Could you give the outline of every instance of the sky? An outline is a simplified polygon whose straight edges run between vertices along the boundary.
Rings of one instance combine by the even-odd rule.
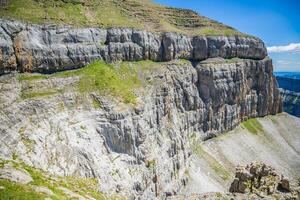
[[[152,0],[155,2],[164,5],[175,7],[192,9],[200,14],[228,25],[232,26],[242,32],[256,36],[262,39],[268,48],[269,55],[273,60],[275,71],[300,71],[300,0]]]

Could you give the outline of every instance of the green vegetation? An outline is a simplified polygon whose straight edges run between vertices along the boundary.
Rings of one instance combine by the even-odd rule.
[[[156,164],[156,161],[153,159],[151,160],[146,161],[146,167],[152,169],[154,169]]]
[[[23,98],[21,99],[30,99],[35,98],[48,96],[53,95],[58,93],[59,91],[52,89],[48,89],[50,90],[42,91],[37,91],[39,92],[31,91],[22,91],[21,97]]]
[[[251,133],[254,134],[258,134],[259,132],[263,132],[263,128],[261,124],[257,121],[258,120],[254,118],[252,119],[248,119],[248,120],[243,122],[242,125],[243,126]]]
[[[44,194],[36,192],[30,185],[26,185],[20,184],[6,180],[1,180],[0,178],[0,186],[4,187],[4,189],[0,189],[0,199],[7,200],[11,199],[16,200],[38,200],[43,199],[48,196]]]
[[[102,107],[101,103],[97,100],[98,99],[92,98],[93,103],[93,107],[96,109],[101,108]]]
[[[45,0],[10,0],[0,6],[0,17],[16,19],[34,23],[45,23],[68,24],[78,27],[90,26],[105,27],[131,27],[143,29],[150,31],[158,31],[179,32],[187,34],[220,35],[240,35],[241,33],[230,27],[215,21],[199,15],[191,10],[171,8],[152,3],[150,0],[128,0],[124,1],[116,0]]]
[[[45,78],[45,76],[40,74],[30,73],[23,73],[19,75],[19,80],[22,81],[31,81],[43,79]]]
[[[80,93],[85,94],[89,94],[93,92],[97,92],[103,94],[107,94],[118,98],[125,103],[136,104],[136,95],[134,94],[134,90],[140,88],[145,84],[141,81],[143,74],[155,69],[162,65],[159,63],[155,63],[152,61],[124,62],[113,64],[108,64],[103,61],[97,61],[83,68],[55,73],[50,75],[34,74],[22,74],[18,77],[20,81],[27,81],[33,83],[40,80],[45,79],[70,77],[75,76],[79,76],[80,78],[79,82],[77,83],[76,88]],[[31,90],[22,90],[22,98],[27,99],[36,98],[53,95],[60,93],[64,91],[63,89],[48,88],[41,91]],[[92,97],[93,105],[96,108],[100,108],[101,104],[98,100]]]
[[[0,180],[0,185],[5,188],[0,190],[0,199],[16,199],[35,200],[44,199],[45,197],[49,197],[54,200],[59,200],[72,199],[71,197],[64,193],[61,187],[67,188],[69,190],[82,196],[87,196],[92,197],[96,199],[103,200],[107,198],[98,191],[98,183],[96,179],[90,178],[81,178],[69,176],[70,177],[55,177],[48,174],[42,171],[21,163],[6,161],[1,161],[2,164],[0,166],[4,167],[4,163],[10,162],[15,168],[19,169],[23,169],[27,171],[31,176],[33,178],[33,182],[23,185],[6,180]],[[52,191],[54,195],[45,194],[35,191],[34,188],[36,186],[41,186],[46,187]]]
[[[252,36],[239,32],[238,33],[235,29],[229,28],[224,28],[220,29],[212,28],[208,27],[208,28],[199,29],[201,30],[197,33],[200,35],[211,36],[220,36],[218,35],[230,36],[234,35],[245,36],[251,37]]]
[[[200,142],[195,138],[195,134],[190,137],[190,144],[192,148],[193,152],[201,158],[205,160],[208,164],[215,172],[218,175],[225,181],[229,179],[231,175],[229,171],[223,166],[212,156],[206,151],[203,148]]]
[[[134,95],[133,90],[141,86],[141,84],[138,78],[136,69],[130,66],[125,63],[121,63],[120,66],[113,66],[112,64],[108,64],[103,61],[97,61],[83,68],[77,70],[60,72],[51,76],[62,77],[75,76],[77,75],[81,77],[78,84],[78,88],[81,93],[86,93],[93,92],[97,91],[102,93],[104,92],[116,97],[120,97],[125,103],[135,103],[136,96]]]

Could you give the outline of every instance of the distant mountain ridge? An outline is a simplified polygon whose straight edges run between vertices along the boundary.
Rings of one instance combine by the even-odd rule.
[[[283,110],[288,113],[293,115],[296,116],[300,117],[300,72],[276,72],[273,74],[275,74],[279,87],[281,88],[280,91],[282,97],[283,103]]]
[[[277,77],[281,77],[295,79],[300,79],[300,72],[274,72],[275,76]]]
[[[283,77],[277,76],[276,78],[280,88],[284,88],[283,89],[292,91],[296,92],[300,92],[300,79],[291,78],[287,77]]]

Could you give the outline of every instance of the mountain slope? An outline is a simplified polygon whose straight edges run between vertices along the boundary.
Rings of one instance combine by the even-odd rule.
[[[195,144],[197,147],[202,149],[202,152],[194,151],[194,154],[189,165],[190,167],[189,171],[192,181],[187,189],[192,193],[196,194],[208,192],[227,192],[231,182],[234,174],[234,167],[238,165],[244,165],[253,162],[263,162],[274,167],[278,171],[282,173],[296,184],[300,176],[300,135],[299,118],[284,113],[273,116],[269,116],[262,118],[251,119],[243,123],[233,130],[220,136],[204,142]],[[227,179],[222,178],[223,174],[228,174],[227,176],[232,177]],[[199,172],[198,166],[202,171]]]
[[[161,6],[153,3],[147,0],[69,0],[52,0],[48,1],[42,0],[11,0],[7,1],[1,1],[2,5],[0,8],[0,17],[20,20],[35,23],[44,23],[67,24],[79,27],[101,27],[105,28],[114,27],[132,27],[150,31],[169,32],[174,32],[197,35],[244,35],[233,28],[199,15],[191,10],[179,9]]]
[[[62,191],[56,177],[77,177],[83,180],[93,180],[91,186],[97,181],[99,192],[93,186],[89,192],[81,189],[71,186],[63,191],[83,199],[89,199],[115,196],[130,199],[163,199],[180,194],[188,196],[196,192],[225,191],[232,178],[232,171],[237,164],[251,161],[257,158],[275,165],[276,169],[282,170],[291,179],[296,179],[299,171],[298,135],[298,119],[285,115],[275,115],[282,111],[281,98],[273,72],[272,60],[268,58],[264,43],[260,39],[243,35],[231,28],[200,16],[191,11],[164,7],[145,1],[125,0],[121,1],[111,0],[51,0],[1,1],[0,37],[0,123],[0,182],[7,184],[0,191],[0,197],[12,188],[20,188],[32,192],[37,183],[30,169],[39,169],[46,184],[39,182],[41,189],[54,198],[61,196],[69,200]],[[15,181],[15,174],[23,175],[24,187],[6,180]],[[47,173],[54,177],[52,185],[45,178]],[[23,165],[17,170],[10,168],[19,164]],[[234,134],[225,134],[234,129]]]

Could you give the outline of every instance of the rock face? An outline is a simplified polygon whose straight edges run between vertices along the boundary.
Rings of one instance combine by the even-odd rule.
[[[79,77],[58,77],[25,81],[18,78],[18,74],[8,74],[0,77],[1,123],[0,127],[1,137],[6,139],[0,142],[0,154],[2,158],[11,159],[14,155],[29,164],[58,175],[75,175],[99,178],[101,190],[107,192],[117,192],[129,197],[140,197],[144,199],[160,199],[177,194],[186,184],[189,179],[185,172],[191,151],[189,144],[189,138],[192,133],[196,133],[201,139],[207,139],[232,129],[247,118],[275,114],[281,111],[281,101],[272,72],[272,64],[269,59],[259,60],[225,60],[220,58],[193,63],[186,61],[175,61],[163,63],[152,71],[143,75],[144,79],[153,83],[144,88],[144,92],[137,92],[139,104],[133,106],[125,105],[104,95],[98,94],[83,96],[71,88]],[[51,96],[29,99],[22,99],[22,92],[28,90],[38,90],[42,88],[59,89],[64,92]],[[94,108],[91,102],[94,98],[101,103],[101,108]]]
[[[61,27],[57,26],[45,25],[41,26],[22,23],[16,21],[0,20],[0,74],[6,72],[17,70],[23,72],[41,72],[45,73],[76,68],[81,67],[89,63],[98,59],[104,60],[108,62],[121,60],[122,61],[136,61],[140,60],[167,61],[179,58],[194,60],[203,60],[214,57],[231,58],[235,57],[253,59],[261,59],[265,58],[267,54],[265,46],[263,42],[256,38],[233,36],[229,37],[221,36],[190,36],[174,33],[153,33],[135,29],[115,28],[108,29],[90,28],[78,29],[66,26]]]
[[[0,179],[4,179],[19,183],[24,184],[26,184],[32,182],[33,180],[29,173],[26,171],[22,169],[17,169],[12,166],[9,164],[5,164],[5,166],[4,167],[0,169]]]
[[[191,151],[189,140],[192,134],[204,140],[211,138],[232,129],[248,118],[264,116],[281,112],[281,99],[273,73],[272,61],[268,59],[264,43],[258,39],[239,37],[215,37],[189,36],[172,33],[152,33],[140,30],[119,28],[106,29],[92,28],[78,29],[67,27],[30,25],[14,21],[0,20],[0,73],[12,72],[0,76],[0,136],[5,139],[0,141],[0,157],[4,159],[12,159],[16,157],[25,163],[55,174],[99,178],[101,192],[120,193],[130,198],[153,199],[162,199],[176,194],[184,188],[189,180],[186,170]],[[80,93],[75,87],[81,79],[80,75],[41,78],[25,79],[20,78],[20,74],[10,71],[48,73],[81,67],[98,59],[110,61],[137,61],[141,60],[168,61],[160,64],[156,63],[148,70],[139,69],[139,79],[146,85],[141,89],[136,89],[137,103],[133,105],[128,105],[99,92]],[[24,91],[31,91],[31,96],[24,95]],[[94,107],[93,101],[97,102],[102,106]]]

